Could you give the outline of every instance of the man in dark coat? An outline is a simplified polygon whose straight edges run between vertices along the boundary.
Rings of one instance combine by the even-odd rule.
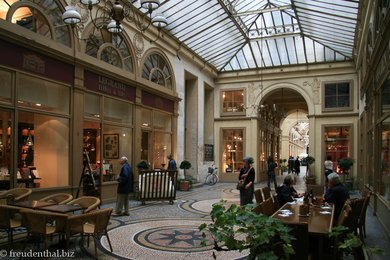
[[[128,161],[127,157],[121,157],[118,162],[122,165],[120,173],[117,179],[118,183],[117,192],[117,199],[115,215],[124,215],[128,216],[129,214],[129,201],[128,197],[129,193],[133,192],[133,188],[134,180],[132,169],[128,162]]]
[[[344,204],[349,197],[349,192],[341,182],[338,174],[334,172],[328,175],[328,188],[326,192],[324,197],[326,202],[331,203],[333,203],[335,208],[335,218],[333,219],[337,220],[344,205]]]

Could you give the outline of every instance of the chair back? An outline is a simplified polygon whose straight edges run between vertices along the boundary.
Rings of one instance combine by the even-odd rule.
[[[360,216],[359,217],[359,221],[358,219],[359,225],[363,225],[363,224],[365,221],[367,208],[369,204],[371,193],[372,192],[366,192],[368,193],[364,193],[364,201]]]
[[[335,226],[339,226],[342,225],[347,227],[351,225],[349,223],[350,221],[350,213],[352,210],[352,209],[348,203],[345,203],[336,222],[335,225]]]
[[[57,194],[53,194],[40,199],[39,200],[39,201],[52,202],[53,202],[60,205],[61,204],[65,204],[69,202],[73,199],[73,196],[71,194],[65,193],[55,193]]]
[[[25,226],[27,230],[30,234],[47,235],[48,233],[49,226],[53,233],[64,233],[68,216],[69,215],[40,210],[33,210],[27,209],[21,211],[23,225]]]
[[[83,207],[84,208],[83,213],[87,213],[92,211],[93,210],[97,209],[101,202],[99,198],[92,196],[82,196],[82,197],[74,199],[67,203],[67,204],[72,205],[79,205]]]
[[[358,226],[358,221],[362,211],[365,200],[365,198],[360,198],[358,199],[354,199],[346,202],[350,204],[352,211],[351,209],[350,216],[349,225],[348,227],[353,231],[357,230]]]
[[[290,256],[289,260],[290,259],[293,260],[297,260],[308,259],[309,255],[309,240],[308,223],[302,222],[296,223],[289,223],[286,225],[292,229],[289,233],[295,238],[292,242],[291,244],[294,250],[294,254]]]
[[[32,192],[32,189],[30,188],[15,188],[6,191],[2,193],[2,196],[7,196],[7,204],[8,204],[19,201],[27,201],[29,197],[29,196]]]
[[[263,214],[268,216],[272,216],[274,212],[274,203],[272,198],[271,197],[267,199],[260,204],[261,208],[262,215]]]
[[[271,197],[271,192],[270,188],[266,186],[267,187],[263,187],[262,190],[263,196],[263,200],[266,200]]]
[[[111,214],[112,214],[113,208],[104,208],[106,209],[101,209],[95,212],[97,212],[95,223],[95,233],[101,233],[106,232],[109,222]]]
[[[324,193],[324,186],[322,185],[307,184],[307,192],[310,192],[311,189],[313,191],[313,195],[316,197],[323,197]]]
[[[11,222],[14,218],[15,214],[19,213],[21,209],[21,208],[13,206],[7,205],[0,205],[0,227],[5,228],[10,228],[11,226]]]
[[[256,204],[261,204],[259,203],[263,202],[263,197],[261,189],[256,189],[254,192],[256,202],[258,203]]]

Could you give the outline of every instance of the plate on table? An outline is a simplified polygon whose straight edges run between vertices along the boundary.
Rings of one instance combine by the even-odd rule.
[[[320,211],[319,213],[321,214],[328,215],[328,214],[332,214],[332,212],[326,211]]]
[[[329,206],[322,206],[321,209],[325,210],[329,209],[330,210],[333,208]]]

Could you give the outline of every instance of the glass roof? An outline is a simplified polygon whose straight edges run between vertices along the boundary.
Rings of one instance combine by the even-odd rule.
[[[217,0],[161,0],[161,5],[156,12],[164,14],[168,21],[168,25],[165,29],[180,42],[189,48],[218,71],[231,71],[279,66],[352,60],[354,48],[355,33],[359,4],[359,0]]]

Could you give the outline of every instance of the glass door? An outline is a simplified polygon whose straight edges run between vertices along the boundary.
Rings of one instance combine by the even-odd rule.
[[[141,159],[150,163],[151,161],[151,156],[150,158],[151,152],[151,132],[149,131],[142,131],[141,146]]]

